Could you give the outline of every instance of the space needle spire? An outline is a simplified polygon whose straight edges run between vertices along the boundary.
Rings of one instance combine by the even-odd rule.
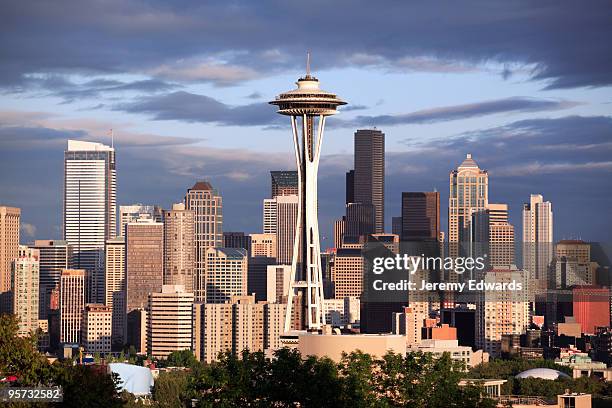
[[[310,74],[310,53],[307,53],[306,74],[296,82],[297,88],[281,94],[269,103],[278,107],[277,113],[290,117],[294,143],[294,147],[298,176],[298,210],[289,289],[284,330],[288,332],[295,330],[319,330],[324,323],[322,275],[318,221],[317,177],[326,116],[337,114],[337,107],[347,104],[334,94],[320,89],[318,79]],[[299,323],[294,323],[293,315],[294,297],[301,295],[301,318]]]

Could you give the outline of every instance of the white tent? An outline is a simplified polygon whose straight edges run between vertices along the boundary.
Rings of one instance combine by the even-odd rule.
[[[121,390],[125,390],[137,396],[151,395],[151,388],[154,384],[154,380],[150,370],[148,368],[124,363],[111,363],[109,366],[110,371],[119,375],[121,382]]]

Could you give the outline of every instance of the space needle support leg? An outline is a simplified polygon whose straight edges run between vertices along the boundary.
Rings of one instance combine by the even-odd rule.
[[[288,296],[284,328],[285,333],[291,331],[293,300],[295,293],[293,286],[296,276],[297,265],[301,231],[301,226],[302,200],[303,200],[301,187],[298,190],[298,205],[292,259],[289,283],[290,288]],[[298,175],[298,181],[300,181],[302,177],[302,168],[301,164],[303,159],[300,153],[300,143],[297,126],[297,116],[291,116],[291,121],[293,134],[295,155]]]

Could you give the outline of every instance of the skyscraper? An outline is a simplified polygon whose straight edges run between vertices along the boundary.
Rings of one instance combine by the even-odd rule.
[[[146,308],[148,304],[148,293],[161,291],[163,283],[164,248],[163,231],[163,225],[148,218],[143,218],[127,224],[126,229],[126,251],[125,260],[126,282],[126,311],[128,315],[134,310],[140,308]]]
[[[346,219],[344,235],[346,237],[350,237],[355,238],[371,234],[376,233],[376,210],[373,204],[366,204],[359,202],[355,203],[348,203],[346,206]]]
[[[481,170],[473,159],[471,154],[467,154],[465,160],[461,163],[457,169],[450,172],[449,219],[449,227],[448,242],[453,244],[471,242],[471,226],[472,214],[477,211],[486,210],[488,203],[488,174],[486,170]]]
[[[246,296],[247,289],[248,254],[246,250],[241,248],[208,248],[206,255],[206,288],[205,299],[206,303],[223,303],[230,299],[231,296]]]
[[[18,255],[18,250],[20,238],[20,219],[21,211],[19,208],[0,206],[0,313],[10,313],[12,308],[11,285],[11,280],[12,262]]]
[[[513,282],[520,283],[522,287],[520,290],[509,290],[497,291],[489,290],[483,291],[478,295],[476,305],[476,347],[496,357],[500,356],[502,335],[513,334],[523,334],[529,323],[528,290],[528,275],[524,270],[520,270],[513,266],[502,268],[492,269],[484,274],[484,284],[509,284]]]
[[[146,324],[148,300],[149,293],[161,291],[163,283],[163,265],[164,261],[163,252],[164,248],[163,231],[163,224],[156,222],[149,218],[142,218],[126,225],[126,253],[125,257],[126,285],[126,331],[125,336],[127,344],[134,346],[141,353],[146,349]]]
[[[422,241],[435,242],[439,240],[440,224],[440,205],[439,192],[436,191],[432,192],[402,192],[401,241]]]
[[[195,227],[194,231],[195,235],[195,258],[194,281],[194,293],[196,302],[201,302],[205,300],[206,284],[205,280],[206,268],[206,253],[209,248],[216,247],[221,247],[223,244],[223,234],[222,227],[223,223],[222,198],[217,190],[213,189],[210,183],[205,181],[198,181],[187,192],[185,198],[185,208],[194,212]]]
[[[530,202],[523,205],[523,266],[529,273],[531,279],[537,279],[537,285],[532,289],[546,289],[547,273],[548,269],[553,257],[553,219],[552,204],[548,201],[544,201],[542,195],[536,194],[530,195]]]
[[[81,327],[81,341],[85,352],[92,353],[111,353],[112,323],[112,312],[111,308],[102,304],[86,304],[83,313]]]
[[[573,315],[577,323],[580,323],[582,333],[593,334],[597,333],[597,327],[610,327],[610,289],[594,286],[585,285],[581,286],[577,286],[572,289],[573,301]]]
[[[87,270],[87,300],[92,303],[104,303],[104,246],[107,239],[115,238],[116,232],[116,168],[114,148],[98,143],[70,140],[64,156],[65,171],[64,194],[64,239],[74,247],[74,267]]]
[[[360,249],[338,249],[335,258],[333,266],[331,270],[332,280],[334,283],[334,299],[343,299],[346,297],[354,297],[358,298],[362,296],[363,282],[363,278],[364,258]]]
[[[86,270],[81,270],[67,269],[62,271],[60,279],[60,302],[59,306],[60,314],[60,343],[80,343],[81,337],[82,314],[84,309],[85,301],[85,280]]]
[[[125,237],[117,237],[106,242],[105,253],[105,305],[112,309],[111,324],[111,339],[113,345],[121,346],[125,343],[126,321],[126,289],[125,266]]]
[[[21,244],[18,249],[18,256],[13,260],[12,287],[11,287],[13,302],[13,313],[19,320],[18,336],[26,336],[37,330],[39,317],[38,313],[39,293],[39,252],[35,249],[31,249]]]
[[[392,217],[392,233],[401,237],[402,233],[402,218],[403,217],[400,216],[396,217]]]
[[[345,204],[347,204],[355,202],[354,189],[354,180],[355,172],[354,170],[350,170],[346,173],[345,180]]]
[[[263,230],[262,228],[264,234],[276,234],[277,230],[277,216],[276,212],[277,208],[277,202],[276,197],[272,199],[264,199],[263,202]]]
[[[598,264],[595,262],[591,262],[590,248],[590,244],[580,240],[561,240],[555,246],[555,255],[551,272],[554,272],[555,287],[564,289],[573,286],[578,285],[582,286],[595,284],[596,271]],[[548,281],[552,282],[553,275]]]
[[[153,292],[149,294],[148,340],[147,349],[149,354],[157,358],[166,358],[171,352],[191,349],[192,333],[192,308],[194,300],[193,293],[185,292],[183,285],[163,285],[161,292]]]
[[[508,205],[499,203],[488,203],[486,210],[480,210],[474,213],[472,219],[472,240],[475,244],[474,247],[479,253],[473,255],[482,256],[487,253],[487,264],[491,267],[495,268],[502,267],[508,267],[515,264],[514,235],[514,226],[508,222]]]
[[[346,216],[343,217],[334,221],[334,227],[333,231],[334,235],[334,247],[337,249],[342,247],[344,237],[346,229]]]
[[[298,195],[298,171],[271,171],[271,198],[274,198],[278,196],[293,195]]]
[[[280,196],[276,198],[276,222],[277,228],[276,232],[277,240],[277,260],[278,264],[291,264],[294,251],[294,245],[296,237],[296,223],[298,219],[299,196],[293,195],[291,196]],[[299,260],[302,260],[300,255]]]
[[[194,212],[191,210],[186,210],[184,203],[173,204],[172,210],[164,210],[164,285],[182,285],[186,293],[193,293],[194,282],[195,254]]]
[[[250,254],[251,248],[251,237],[243,232],[231,231],[233,232],[223,232],[223,242],[222,246],[228,248],[241,248],[246,249]]]
[[[355,131],[354,140],[354,202],[373,205],[374,209],[374,233],[383,233],[385,223],[384,219],[385,213],[384,207],[385,203],[384,195],[385,177],[385,135],[382,131],[375,129],[363,129]]]
[[[161,207],[154,205],[145,205],[138,203],[139,204],[123,205],[119,207],[120,220],[119,225],[119,236],[124,236],[125,232],[125,226],[129,223],[141,218],[145,218],[147,216],[157,222],[163,222],[163,211]]]
[[[48,312],[50,307],[50,301],[51,293],[59,284],[62,269],[70,269],[72,266],[72,246],[65,241],[55,240],[35,240],[34,245],[30,247],[39,251],[39,319],[47,319]]]

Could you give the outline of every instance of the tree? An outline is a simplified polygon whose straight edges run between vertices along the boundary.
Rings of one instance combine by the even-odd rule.
[[[160,361],[161,365],[167,367],[193,367],[199,363],[190,349],[186,349],[179,351],[175,351],[169,354],[165,361]]]
[[[18,328],[18,320],[14,315],[8,314],[0,314],[0,375],[15,375],[18,379],[18,383],[23,386],[46,385],[51,381],[51,371],[46,358],[37,351],[37,339],[31,336],[21,337],[17,336]]]
[[[190,373],[176,370],[178,371],[161,372],[155,381],[152,393],[153,399],[159,407],[170,408],[178,408],[183,407],[188,399],[187,393],[187,389]]]

